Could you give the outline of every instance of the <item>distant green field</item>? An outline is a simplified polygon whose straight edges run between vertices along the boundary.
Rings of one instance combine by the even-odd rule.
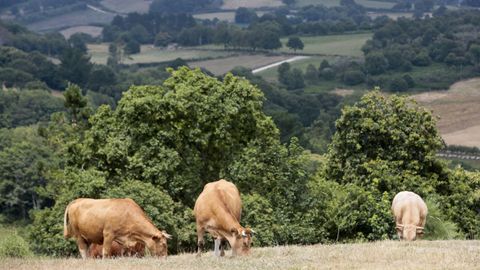
[[[379,1],[371,0],[355,0],[356,3],[368,8],[375,8],[388,9],[392,8],[395,4],[394,2]],[[319,5],[321,4],[329,7],[334,6],[340,6],[340,0],[297,0],[297,4],[296,5],[300,7],[302,6],[313,5]]]
[[[373,37],[371,33],[363,33],[361,34],[354,34],[334,35],[322,36],[304,37],[300,37],[304,44],[305,44],[305,48],[301,51],[296,51],[303,54],[313,54],[336,55],[352,56],[359,57],[363,55],[361,48],[369,38]],[[283,46],[279,51],[286,52],[294,52],[285,46],[286,45],[288,38],[282,38],[281,41]]]
[[[114,16],[113,13],[104,14],[90,9],[85,9],[71,12],[58,16],[53,17],[43,20],[27,25],[28,28],[34,31],[48,31],[65,28],[73,26],[88,25],[93,23],[102,24],[110,23]]]
[[[125,58],[122,62],[125,64],[146,63],[171,61],[177,58],[181,58],[186,60],[199,59],[210,59],[214,58],[225,57],[236,54],[235,52],[221,51],[213,51],[189,49],[166,50],[152,47],[151,45],[142,45],[140,54],[135,54]],[[88,49],[92,63],[105,64],[108,57],[108,44],[89,44]]]

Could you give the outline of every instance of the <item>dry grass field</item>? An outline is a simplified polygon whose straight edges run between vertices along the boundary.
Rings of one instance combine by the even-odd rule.
[[[231,270],[242,269],[351,269],[406,269],[410,270],[421,269],[480,269],[480,241],[451,241],[419,241],[410,243],[395,241],[385,241],[370,243],[344,244],[303,246],[287,246],[263,248],[254,248],[250,257],[234,258],[215,258],[211,253],[205,254],[200,258],[196,258],[194,254],[186,254],[170,256],[166,259],[160,259],[146,258],[142,259],[128,258],[104,260],[59,259],[45,258],[17,259],[0,259],[0,268],[21,270],[42,269],[54,270],[61,269],[172,269],[227,269]]]
[[[443,138],[447,144],[454,145],[475,146],[480,147],[480,78],[476,78],[458,82],[452,85],[448,91],[437,91],[424,93],[413,96],[420,104],[432,110],[434,114],[439,117],[437,125]]]

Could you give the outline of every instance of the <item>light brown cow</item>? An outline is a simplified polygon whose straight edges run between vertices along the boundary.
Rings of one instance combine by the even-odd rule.
[[[239,222],[241,217],[242,205],[239,192],[234,184],[222,179],[221,180],[206,184],[202,192],[197,199],[195,204],[194,211],[196,222],[198,242],[198,251],[197,256],[200,256],[204,245],[204,236],[205,232],[209,232],[215,239],[215,256],[224,256],[223,244],[227,239],[232,249],[232,256],[239,255],[246,255],[249,253],[252,239],[253,231],[249,228],[242,227]]]
[[[420,196],[410,191],[402,191],[395,196],[393,200],[391,209],[396,221],[396,228],[399,238],[403,240],[412,241],[419,237],[423,236],[428,210],[426,204]]]
[[[152,255],[157,256],[167,256],[167,238],[172,237],[165,232],[157,229],[138,204],[131,199],[95,199],[81,198],[73,201],[67,206],[64,216],[64,238],[75,237],[82,258],[87,258],[87,249],[90,244],[103,244],[103,249],[102,254],[104,258],[111,256],[111,248],[114,240],[120,244],[132,250],[138,242],[147,247]]]
[[[132,248],[128,248],[123,246],[117,242],[113,240],[111,247],[110,255],[113,257],[120,257],[127,256],[132,257],[132,256],[140,258],[145,256],[145,246],[137,241],[136,245]],[[91,244],[88,248],[88,257],[93,258],[102,258],[103,249],[103,245],[99,244]]]

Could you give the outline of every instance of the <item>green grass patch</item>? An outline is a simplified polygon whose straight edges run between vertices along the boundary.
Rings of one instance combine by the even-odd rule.
[[[372,33],[362,33],[360,34],[352,34],[336,35],[318,36],[300,37],[303,42],[305,46],[303,50],[296,52],[303,54],[313,54],[334,55],[351,56],[360,57],[364,55],[361,49],[365,42],[372,37]],[[282,38],[281,40],[283,47],[278,51],[285,52],[292,52],[294,51],[285,46],[289,38]]]

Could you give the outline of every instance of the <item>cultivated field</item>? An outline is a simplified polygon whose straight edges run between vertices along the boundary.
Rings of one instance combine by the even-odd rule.
[[[37,22],[27,25],[28,28],[34,31],[47,31],[52,30],[61,29],[73,26],[86,25],[94,23],[109,23],[113,18],[115,14],[111,13],[107,13],[107,14],[92,10],[93,9],[86,9],[68,13]]]
[[[339,55],[350,56],[354,56],[359,57],[363,55],[361,48],[369,38],[373,37],[371,33],[362,33],[360,34],[352,34],[336,35],[320,36],[304,37],[300,37],[303,42],[305,46],[302,51],[297,50],[298,53],[305,54]],[[287,43],[288,38],[282,38],[281,41],[283,46],[279,51],[286,52],[294,52],[291,49],[287,48],[285,44]]]
[[[102,27],[94,26],[75,26],[60,31],[61,34],[67,39],[72,35],[79,32],[88,34],[94,37],[97,37],[101,35],[102,31]]]
[[[223,9],[234,10],[240,7],[254,8],[269,7],[277,7],[283,5],[282,1],[280,0],[223,0],[223,4],[221,8]]]
[[[197,19],[208,19],[212,20],[216,18],[222,21],[234,22],[235,16],[235,12],[225,11],[226,12],[222,12],[204,13],[194,14],[193,17]]]
[[[148,12],[150,4],[151,4],[152,0],[139,0],[135,1],[127,0],[103,0],[99,3],[109,10],[111,10],[120,13],[126,13],[133,12],[144,13]]]
[[[437,91],[424,93],[413,96],[420,104],[432,110],[435,115],[439,117],[437,125],[443,138],[447,144],[451,145],[480,146],[480,92],[477,90],[480,89],[480,78],[476,78],[459,82],[452,85],[448,91]]]
[[[153,45],[142,45],[140,53],[123,58],[122,63],[126,64],[145,63],[153,63],[170,61],[180,57],[185,60],[202,59],[208,59],[231,56],[236,54],[235,52],[223,51],[218,51],[198,50],[187,48],[183,49],[169,50],[151,47]],[[108,44],[88,44],[88,51],[91,57],[92,63],[105,64],[108,57]]]
[[[195,67],[201,67],[205,68],[210,71],[216,75],[220,75],[224,74],[232,69],[237,66],[242,66],[251,69],[257,68],[290,58],[290,56],[275,56],[253,55],[239,55],[239,56],[217,59],[202,61],[190,62],[188,66]]]
[[[194,254],[186,254],[174,256],[170,256],[166,259],[155,259],[151,258],[137,259],[92,260],[39,258],[25,259],[0,259],[0,268],[7,269],[29,270],[34,269],[141,269],[228,269],[232,270],[241,269],[352,269],[406,269],[410,270],[419,269],[478,269],[480,265],[480,241],[419,241],[410,243],[395,241],[387,241],[358,244],[346,244],[303,246],[292,246],[261,248],[253,248],[251,256],[240,258],[215,258],[211,253],[205,254],[200,258],[196,258]]]

